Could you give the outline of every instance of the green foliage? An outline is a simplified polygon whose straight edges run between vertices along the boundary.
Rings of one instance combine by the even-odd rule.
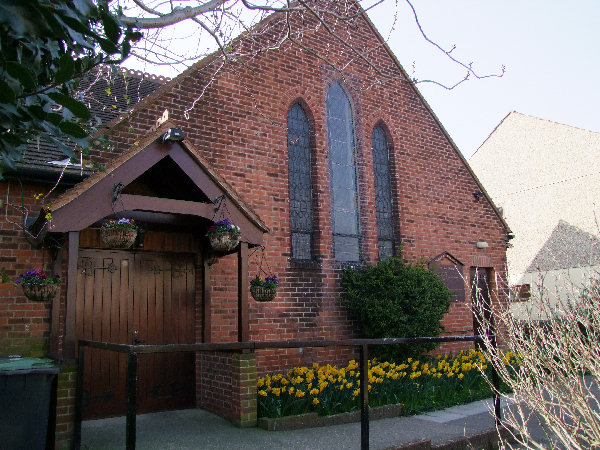
[[[342,280],[343,292],[341,299],[343,304],[359,319],[362,336],[366,338],[407,337],[436,337],[442,329],[441,320],[449,308],[451,293],[444,283],[435,272],[427,270],[423,264],[406,264],[399,258],[388,258],[375,265],[359,269],[349,268],[345,270]],[[437,343],[419,343],[407,345],[384,347],[373,347],[373,354],[383,360],[402,360],[409,357],[416,357],[435,348]]]
[[[40,138],[52,142],[68,156],[73,156],[72,146],[59,137],[67,137],[71,144],[76,144],[85,150],[91,145],[90,135],[96,125],[87,106],[73,95],[81,77],[100,64],[118,64],[128,56],[132,42],[139,40],[142,34],[123,25],[118,16],[118,11],[110,12],[107,0],[1,0],[0,5],[0,137],[0,179],[6,167],[14,168],[14,162],[21,158],[28,142]]]
[[[4,268],[0,268],[0,283],[6,283],[10,281],[11,281],[11,279]]]

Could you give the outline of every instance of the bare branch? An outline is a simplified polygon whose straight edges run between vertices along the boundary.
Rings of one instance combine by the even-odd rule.
[[[483,301],[474,301],[474,311],[485,332],[485,354],[503,381],[512,390],[514,398],[504,414],[503,425],[510,430],[518,448],[595,448],[600,442],[600,388],[597,381],[600,371],[600,352],[596,344],[600,338],[600,283],[598,279],[593,279],[579,290],[573,289],[567,296],[563,296],[556,305],[549,304],[543,286],[534,298],[543,321],[513,315],[510,310],[494,310],[495,324],[489,309]],[[493,330],[498,331],[506,350],[496,348],[490,337]],[[516,363],[508,364],[506,360],[515,358]],[[573,285],[569,280],[562,280],[564,284]],[[509,441],[506,446],[513,447]]]
[[[421,25],[416,11],[411,1],[412,0],[405,0],[411,9],[418,28],[421,34],[426,41],[448,56],[453,62],[461,66],[467,70],[468,74],[471,74],[477,79],[481,79],[493,77],[502,77],[505,72],[505,66],[502,64],[500,73],[496,74],[481,75],[475,72],[472,67],[472,63],[467,64],[452,56],[451,53],[455,50],[456,46],[455,45],[449,50],[445,50],[438,44],[429,38],[424,31]],[[463,80],[450,87],[446,87],[445,85],[429,80],[420,82],[426,82],[433,83],[448,89],[452,89],[459,85],[468,79],[468,75]]]
[[[452,54],[455,47],[445,50],[426,35],[411,0],[406,0],[420,32],[424,39],[446,55],[452,62],[467,70],[466,75],[454,83],[446,84],[434,79],[420,80],[414,77],[409,78],[401,71],[389,65],[381,64],[377,57],[384,44],[378,41],[371,47],[365,48],[359,47],[353,37],[365,12],[356,2],[347,0],[332,1],[310,0],[283,1],[269,0],[198,0],[193,2],[193,6],[180,7],[186,3],[180,0],[116,0],[120,2],[133,2],[140,14],[137,18],[130,8],[121,18],[125,23],[148,31],[143,41],[132,48],[132,55],[151,64],[166,65],[185,68],[192,61],[211,55],[216,50],[224,63],[238,62],[250,68],[249,60],[263,52],[278,49],[287,42],[298,48],[332,68],[345,80],[347,67],[357,62],[368,67],[375,76],[366,78],[354,88],[366,89],[390,80],[397,80],[413,84],[428,83],[450,90],[469,80],[503,76],[502,74],[482,75],[476,72],[470,63],[464,63]],[[184,45],[172,45],[174,37],[165,35],[166,30],[172,31],[175,25],[185,21],[197,25]],[[309,34],[325,32],[332,37],[334,44],[316,48],[303,38]],[[395,10],[393,23],[387,41],[396,26],[398,0],[394,0]],[[385,0],[376,0],[367,9],[383,4]],[[268,14],[275,14],[274,19],[261,22]],[[196,49],[188,50],[191,41],[196,45]],[[342,51],[333,51],[334,46],[342,46]]]
[[[230,0],[212,0],[197,7],[188,7],[179,9],[175,9],[170,13],[161,15],[155,18],[148,18],[121,16],[120,18],[123,23],[141,29],[146,29],[161,28],[178,23],[187,19],[218,10],[218,7]],[[149,8],[140,6],[141,1],[139,0],[134,2],[146,12]],[[153,9],[151,14],[157,14]]]

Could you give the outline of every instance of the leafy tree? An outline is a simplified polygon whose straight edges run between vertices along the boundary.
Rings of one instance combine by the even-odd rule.
[[[435,272],[428,270],[423,264],[405,264],[401,258],[389,258],[361,269],[350,268],[345,270],[342,280],[343,293],[341,298],[342,302],[359,320],[363,338],[406,337],[437,337],[442,329],[441,321],[444,315],[449,309],[451,293],[444,283]],[[437,343],[420,343],[400,346],[386,346],[374,349],[374,353],[378,358],[398,360],[418,356],[436,347]]]
[[[68,156],[72,156],[72,148],[75,143],[86,150],[91,143],[90,133],[95,124],[88,107],[73,95],[81,77],[100,64],[116,64],[122,62],[129,54],[132,42],[139,40],[142,34],[121,22],[118,14],[109,12],[108,1],[74,0],[1,0],[0,5],[0,43],[2,51],[0,57],[0,152],[2,159],[0,166],[0,178],[7,167],[14,168],[14,161],[20,158],[28,143],[41,138],[52,142]],[[66,142],[58,136],[67,136]]]

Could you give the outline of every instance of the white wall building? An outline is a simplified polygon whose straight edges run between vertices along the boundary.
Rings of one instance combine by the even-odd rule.
[[[535,301],[542,291],[554,306],[559,298],[576,297],[589,278],[600,273],[600,133],[585,130],[514,112],[507,115],[469,160],[470,165],[495,203],[501,210],[515,236],[507,253],[509,280],[510,286],[530,285],[531,298],[527,299],[526,289],[521,289],[521,300],[512,304],[512,311],[520,316],[541,317]]]

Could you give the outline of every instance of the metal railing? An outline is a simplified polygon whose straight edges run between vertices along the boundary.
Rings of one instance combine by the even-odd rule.
[[[466,341],[483,342],[483,336],[445,336],[439,337],[364,339],[333,340],[311,341],[284,341],[205,343],[191,344],[139,345],[118,344],[86,340],[79,340],[79,364],[77,378],[73,447],[78,450],[81,446],[82,406],[83,399],[84,353],[87,347],[127,354],[126,387],[126,450],[134,450],[136,445],[137,387],[137,377],[138,355],[143,354],[181,352],[224,351],[222,352],[252,351],[262,349],[273,349],[319,347],[359,347],[360,386],[368,386],[368,365],[369,355],[368,346],[373,345],[385,345],[408,344],[426,342],[462,342]],[[368,389],[360,389],[361,421],[361,450],[369,450],[369,394]],[[494,413],[497,426],[501,418],[501,414],[499,390],[499,377],[492,364],[492,373]],[[493,335],[490,341],[495,345],[495,339]]]

